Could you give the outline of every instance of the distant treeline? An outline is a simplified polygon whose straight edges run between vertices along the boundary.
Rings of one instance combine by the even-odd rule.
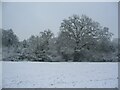
[[[60,25],[59,34],[56,38],[50,29],[46,30],[45,30],[37,35],[36,36],[32,35],[29,39],[21,41],[20,42],[18,38],[15,34],[12,29],[6,30],[2,29],[2,44],[3,60],[6,61],[26,61],[53,62],[113,62],[118,61],[119,54],[118,53],[118,39],[112,39],[113,34],[110,32],[108,27],[104,27],[102,26],[97,22],[92,20],[92,19],[85,15],[82,15],[81,17],[77,15],[73,15],[67,19],[64,19]]]

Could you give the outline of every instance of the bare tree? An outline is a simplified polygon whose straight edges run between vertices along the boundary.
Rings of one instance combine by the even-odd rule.
[[[86,48],[87,46],[87,49],[90,49],[89,46],[94,46],[96,42],[97,42],[104,38],[105,39],[107,40],[111,38],[112,34],[109,32],[107,27],[104,27],[100,26],[100,24],[99,23],[94,21],[90,18],[85,15],[83,15],[80,17],[77,15],[72,15],[74,16],[67,18],[69,19],[64,19],[62,23],[61,24],[60,29],[61,33],[60,31],[60,36],[65,36],[61,38],[64,38],[66,41],[66,42],[64,42],[65,45],[67,41],[67,40],[70,41],[70,40],[74,43],[71,43],[67,44],[69,47],[69,44],[75,45],[73,46],[74,48],[74,61],[78,61],[80,58],[80,54],[81,50]]]

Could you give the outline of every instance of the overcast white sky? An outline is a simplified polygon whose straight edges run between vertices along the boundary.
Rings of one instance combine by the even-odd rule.
[[[68,18],[68,17],[73,15],[74,14],[80,15],[84,14],[90,17],[94,20],[97,21],[103,26],[109,27],[110,31],[114,34],[114,38],[118,36],[118,9],[117,2],[102,2],[104,3],[96,2],[91,2],[81,3],[83,2],[77,3],[79,2],[73,3],[74,2],[68,3],[64,3],[66,2],[61,3],[47,2],[48,3],[36,2],[37,3],[29,2],[4,2],[3,5],[2,12],[3,16],[2,18],[3,20],[2,25],[3,23],[3,28],[6,29],[12,28],[19,38],[21,40],[29,38],[32,34],[34,35],[38,35],[40,31],[42,31],[46,29],[49,29],[53,31],[56,36],[59,31],[60,24],[64,18]]]
[[[2,3],[0,3],[0,28],[2,28]]]

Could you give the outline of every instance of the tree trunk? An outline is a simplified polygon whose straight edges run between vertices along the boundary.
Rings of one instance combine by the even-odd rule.
[[[74,53],[73,57],[74,55],[74,60],[72,61],[76,62],[81,60],[78,59],[80,59],[80,55],[79,52],[80,54],[79,43],[80,42],[76,41],[76,47],[74,49]]]

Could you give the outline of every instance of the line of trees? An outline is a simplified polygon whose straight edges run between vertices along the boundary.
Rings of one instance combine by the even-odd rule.
[[[64,19],[61,24],[59,34],[56,38],[50,29],[44,31],[39,33],[40,34],[36,36],[32,35],[29,39],[21,41],[19,41],[17,36],[14,33],[12,29],[8,30],[3,30],[2,28],[2,36],[3,56],[3,60],[16,61],[36,61],[51,62],[55,61],[57,62],[61,62],[65,61],[67,62],[71,61],[76,62],[81,62],[85,61],[94,62],[107,62],[118,61],[118,55],[119,57],[118,50],[118,39],[115,39],[111,40],[111,39],[113,35],[110,31],[109,33],[109,28],[105,27],[102,27],[99,23],[92,20],[92,19],[85,15],[82,15],[81,17],[77,15],[73,15],[67,19]]]

